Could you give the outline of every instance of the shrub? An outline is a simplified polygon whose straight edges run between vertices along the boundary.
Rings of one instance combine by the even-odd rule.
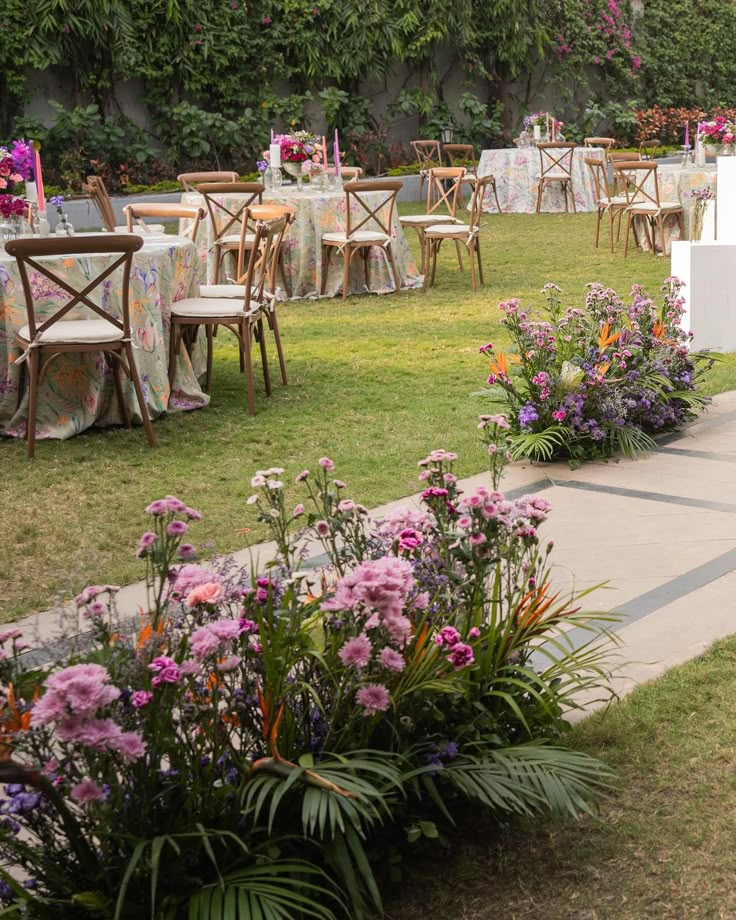
[[[513,354],[497,354],[490,359],[489,389],[479,393],[509,406],[512,420],[512,456],[541,460],[568,458],[574,466],[587,459],[609,458],[618,450],[631,457],[655,447],[650,435],[680,427],[709,401],[695,392],[699,380],[715,358],[707,353],[688,351],[690,336],[679,326],[683,311],[679,280],[671,278],[664,282],[662,306],[658,308],[639,285],[633,287],[628,307],[615,292],[598,284],[588,285],[585,307],[562,310],[557,285],[547,284],[543,290],[548,306],[548,319],[533,320],[516,299],[499,305],[516,350]],[[482,346],[483,354],[492,355],[493,345]]]
[[[171,495],[148,505],[149,525],[137,553],[146,565],[151,611],[138,624],[119,621],[112,586],[89,587],[76,600],[91,629],[91,640],[50,666],[23,667],[18,631],[3,632],[0,778],[7,783],[0,808],[5,865],[0,896],[6,903],[25,903],[31,916],[77,918],[84,914],[161,920],[189,916],[361,918],[380,912],[380,895],[369,859],[371,847],[384,851],[393,831],[437,837],[436,821],[448,820],[465,800],[503,815],[585,811],[611,776],[599,762],[562,746],[566,709],[576,705],[576,694],[606,683],[600,657],[606,616],[582,613],[576,596],[561,597],[550,587],[549,556],[537,533],[550,508],[540,497],[507,500],[497,489],[505,458],[506,419],[484,417],[480,423],[493,470],[490,486],[463,496],[452,471],[455,455],[439,449],[420,462],[424,507],[399,509],[372,523],[364,507],[349,498],[328,457],[296,477],[305,490],[305,504],[286,507],[281,468],[256,472],[251,497],[277,546],[276,560],[259,572],[196,557],[187,531],[201,515]],[[328,569],[305,570],[306,539],[317,537],[329,558]],[[573,625],[590,636],[576,650],[567,637]],[[22,887],[16,879],[18,869],[30,878]]]
[[[736,109],[730,108],[716,107],[709,113],[700,108],[668,108],[655,106],[649,109],[637,111],[637,140],[641,141],[651,138],[657,138],[665,145],[681,146],[684,142],[684,127],[686,123],[690,122],[691,137],[693,137],[697,123],[714,119],[719,115],[730,121],[736,120]]]

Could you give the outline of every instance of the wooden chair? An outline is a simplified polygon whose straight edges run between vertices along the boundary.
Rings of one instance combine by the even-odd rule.
[[[456,245],[461,244],[466,247],[470,263],[471,287],[475,293],[476,287],[474,259],[477,257],[480,283],[484,284],[479,237],[483,202],[487,187],[490,183],[490,177],[484,176],[477,179],[471,202],[469,224],[438,224],[425,228],[425,250],[424,263],[427,268],[424,280],[424,291],[429,285],[434,285],[438,253],[443,241],[447,239],[455,241]]]
[[[654,159],[657,151],[662,145],[659,139],[654,138],[652,139],[644,140],[640,143],[639,150],[641,159],[646,160],[650,160]]]
[[[426,210],[425,214],[400,216],[399,220],[402,227],[416,230],[421,248],[422,256],[421,272],[425,274],[425,229],[435,224],[461,223],[456,216],[458,201],[461,200],[460,193],[461,185],[465,175],[465,167],[443,167],[428,170],[429,183]],[[462,259],[458,243],[458,257],[462,269]]]
[[[203,172],[190,172],[177,175],[177,179],[184,187],[185,192],[198,190],[198,186],[203,183],[212,183],[237,182],[239,179],[238,173],[233,171],[208,171]]]
[[[598,147],[603,148],[606,153],[615,145],[615,139],[608,137],[586,137],[584,140],[584,147]]]
[[[618,215],[619,223],[618,227],[619,235],[622,215],[628,205],[627,195],[617,196],[613,195],[609,186],[608,177],[608,165],[605,159],[585,157],[584,162],[589,169],[593,180],[594,192],[597,205],[597,221],[595,241],[595,248],[599,247],[600,224],[604,213],[608,216],[610,233],[610,247],[612,253],[614,244],[613,233],[615,219]]]
[[[113,205],[104,182],[100,176],[92,175],[87,177],[86,183],[82,183],[82,189],[85,194],[88,194],[95,204],[99,212],[105,230],[110,233],[117,232],[127,232],[127,227],[123,226],[116,226]]]
[[[341,178],[351,181],[360,179],[363,175],[364,171],[361,167],[353,166],[344,166],[340,168]]]
[[[249,261],[245,279],[243,298],[189,298],[172,303],[169,366],[170,386],[174,383],[177,356],[182,344],[194,342],[199,325],[205,327],[207,336],[207,364],[205,390],[209,392],[212,376],[214,331],[221,326],[228,328],[236,337],[239,345],[241,368],[246,377],[248,408],[251,415],[255,415],[255,405],[251,351],[254,338],[259,343],[266,395],[271,396],[271,388],[263,324],[264,316],[268,308],[267,280],[274,277],[278,260],[278,254],[287,224],[286,217],[267,222],[258,220],[254,226],[254,244],[249,251]]]
[[[180,235],[187,236],[196,243],[197,235],[200,224],[205,215],[204,209],[200,207],[160,203],[142,203],[128,205],[123,208],[127,222],[127,229],[129,233],[136,232],[133,225],[135,220],[143,234],[156,232],[153,226],[145,224],[143,218],[150,217],[187,219],[192,221],[189,227]]]
[[[572,171],[573,157],[576,146],[575,142],[543,142],[536,145],[540,153],[541,172],[538,184],[536,213],[540,213],[543,195],[546,188],[559,184],[564,192],[566,214],[569,210],[568,201],[568,190],[572,201],[573,213],[576,213],[576,209],[572,179]]]
[[[471,195],[477,176],[478,162],[475,149],[471,144],[444,144],[442,148],[451,167],[471,163],[465,166],[466,173],[462,184],[468,184],[471,188]],[[495,176],[489,175],[489,181],[488,185],[492,191],[498,212],[502,213],[498,198]]]
[[[272,272],[266,279],[264,288],[265,300],[264,310],[270,330],[274,337],[283,385],[288,385],[287,375],[276,311],[277,298],[275,274]],[[244,274],[242,270],[242,265],[239,260],[238,276],[234,284],[202,285],[200,289],[200,298],[232,298],[243,300],[246,296],[247,273],[250,267],[250,261]],[[265,222],[283,219],[287,222],[283,231],[285,235],[294,219],[295,211],[294,206],[271,203],[251,206],[248,217],[252,220]],[[282,250],[283,238],[279,243],[279,250],[276,267],[283,273]],[[243,357],[241,352],[241,372],[244,372]],[[243,222],[243,234],[247,224]],[[260,262],[256,262],[256,267],[260,267]]]
[[[664,217],[672,215],[677,217],[681,235],[684,239],[684,223],[683,208],[680,202],[661,202],[659,195],[658,172],[656,163],[648,161],[632,161],[615,164],[614,168],[619,180],[619,184],[625,189],[627,200],[627,220],[626,239],[624,256],[627,257],[629,236],[634,220],[638,217],[643,218],[645,231],[653,253],[656,254],[656,230],[659,229],[663,255],[665,250]]]
[[[608,153],[606,158],[613,168],[613,173],[611,177],[613,184],[613,196],[619,196],[625,193],[625,189],[619,186],[619,179],[615,172],[615,164],[636,161],[640,161],[642,157],[640,152],[613,151]]]
[[[393,214],[397,195],[404,183],[396,181],[355,181],[345,185],[347,224],[345,231],[329,232],[322,235],[322,271],[321,294],[325,293],[331,256],[334,249],[344,256],[343,291],[343,301],[347,298],[351,261],[357,253],[362,253],[366,286],[370,291],[369,262],[370,249],[378,245],[385,252],[392,269],[396,293],[400,293],[400,280],[392,247],[392,234]],[[369,193],[381,194],[382,198],[375,207],[365,196]],[[388,215],[385,221],[381,214],[388,207]],[[358,214],[352,213],[353,204]],[[367,229],[376,225],[379,229]]]
[[[420,191],[419,200],[423,201],[423,191],[425,182],[428,177],[428,173],[430,169],[442,166],[442,160],[440,142],[435,140],[413,140],[409,142],[413,149],[416,160],[420,167]]]
[[[6,244],[6,251],[16,258],[25,297],[28,322],[17,333],[17,342],[24,352],[15,363],[28,363],[29,405],[27,427],[27,452],[29,459],[34,457],[37,408],[39,391],[50,365],[59,355],[67,353],[104,353],[112,373],[119,408],[126,427],[132,426],[119,374],[121,369],[132,381],[149,445],[153,448],[155,440],[133,354],[129,313],[129,288],[133,254],[144,245],[139,236],[118,234],[111,236],[99,234],[84,237],[12,240]],[[92,254],[108,253],[119,256],[79,291],[64,278],[57,275],[42,261],[43,257],[60,257]],[[65,291],[71,298],[47,319],[37,320],[28,269],[47,277],[55,288]],[[98,288],[121,266],[123,271],[121,295],[122,317],[117,317],[90,298],[91,292]],[[63,319],[78,305],[83,304],[100,318],[93,319],[69,320]]]
[[[248,182],[201,183],[196,191],[202,195],[209,215],[215,255],[215,266],[214,273],[215,283],[219,283],[221,265],[225,256],[231,253],[237,260],[241,245],[247,249],[251,248],[255,240],[254,228],[247,225],[248,209],[254,204],[260,204],[265,187],[262,183]],[[223,200],[223,196],[240,196],[237,202],[227,205]],[[245,235],[240,232],[244,219],[246,223]]]

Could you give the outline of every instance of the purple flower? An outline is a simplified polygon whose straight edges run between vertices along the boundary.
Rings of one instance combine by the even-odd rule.
[[[134,707],[140,709],[149,704],[153,698],[153,693],[149,691],[140,690],[134,692],[131,697],[131,702]]]
[[[182,536],[188,532],[188,525],[184,522],[176,520],[169,523],[167,527],[167,533],[171,536]]]
[[[178,549],[178,555],[183,559],[192,559],[196,554],[196,549],[192,544],[186,543],[180,545]]]
[[[473,650],[470,646],[463,643],[457,643],[452,647],[452,651],[448,657],[448,661],[452,663],[456,670],[460,670],[474,662],[474,654]]]
[[[92,801],[96,801],[104,798],[104,791],[98,784],[91,779],[86,778],[81,781],[72,787],[71,794],[72,798],[79,804],[86,804]]]
[[[519,423],[522,428],[527,428],[531,426],[531,424],[539,419],[539,415],[534,405],[530,403],[526,403],[519,411],[518,419]]]
[[[379,657],[381,664],[389,670],[399,672],[405,668],[406,663],[404,657],[399,653],[393,649],[386,647],[381,651]]]
[[[441,647],[453,647],[460,642],[461,638],[460,634],[453,626],[447,626],[442,628],[435,638],[435,643]]]

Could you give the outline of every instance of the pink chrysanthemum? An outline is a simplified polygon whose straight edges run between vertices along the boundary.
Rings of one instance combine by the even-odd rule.
[[[369,684],[359,689],[356,694],[356,701],[363,709],[363,715],[368,717],[380,712],[388,710],[390,703],[390,696],[387,688],[381,684]]]

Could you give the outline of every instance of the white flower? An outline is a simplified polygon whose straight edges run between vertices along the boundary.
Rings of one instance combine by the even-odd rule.
[[[254,504],[258,501],[259,497],[257,494],[254,494],[249,497],[246,501],[246,503],[250,505]]]
[[[251,480],[251,487],[256,488],[266,485],[267,481],[264,475],[256,474]]]
[[[267,484],[269,489],[273,490],[277,490],[283,488],[283,482],[278,480],[269,480]]]
[[[279,475],[283,474],[285,470],[282,468],[272,468],[268,470],[267,470],[265,474],[266,475]]]

